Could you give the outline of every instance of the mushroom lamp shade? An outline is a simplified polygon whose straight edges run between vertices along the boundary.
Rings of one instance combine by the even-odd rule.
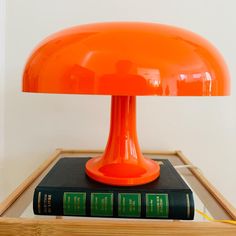
[[[85,166],[86,174],[96,181],[111,185],[126,186],[139,185],[154,181],[160,174],[160,168],[158,164],[150,159],[143,156],[138,143],[136,128],[136,96],[140,95],[175,96],[221,96],[229,94],[230,83],[228,71],[223,59],[217,50],[207,41],[201,37],[184,29],[160,24],[135,22],[112,22],[81,25],[58,32],[45,39],[33,52],[26,64],[23,77],[23,91],[39,93],[74,94],[111,95],[111,121],[109,138],[104,153],[100,156],[90,159]]]

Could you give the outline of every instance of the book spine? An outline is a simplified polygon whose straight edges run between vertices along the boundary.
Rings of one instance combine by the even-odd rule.
[[[192,192],[188,191],[183,192],[173,191],[167,193],[157,192],[159,193],[153,192],[130,192],[126,191],[122,192],[117,192],[107,191],[101,192],[79,191],[68,191],[68,192],[57,190],[52,190],[36,188],[34,193],[33,206],[34,213],[38,215],[51,215],[74,216],[108,217],[131,218],[145,218],[168,219],[175,219],[192,220],[194,216],[194,206]]]

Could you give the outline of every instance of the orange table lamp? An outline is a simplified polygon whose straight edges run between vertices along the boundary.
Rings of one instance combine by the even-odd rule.
[[[179,28],[155,23],[111,22],[82,25],[67,29],[54,34],[46,39],[34,50],[25,67],[23,78],[23,92],[70,94],[111,95],[111,118],[110,133],[105,151],[101,156],[90,159],[86,164],[86,174],[96,181],[111,185],[126,186],[139,185],[154,181],[160,174],[160,167],[156,162],[144,157],[139,147],[136,130],[136,95],[177,96],[218,96],[229,95],[230,87],[229,73],[223,59],[219,53],[208,41],[193,33]]]

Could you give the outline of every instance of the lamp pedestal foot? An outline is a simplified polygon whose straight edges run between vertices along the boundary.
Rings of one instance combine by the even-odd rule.
[[[86,171],[87,175],[96,181],[107,184],[111,185],[124,186],[132,186],[144,184],[148,183],[156,179],[160,174],[160,168],[158,163],[147,158],[144,158],[144,161],[141,166],[139,165],[123,163],[114,163],[105,165],[101,165],[103,157],[97,157],[89,160],[86,165]]]

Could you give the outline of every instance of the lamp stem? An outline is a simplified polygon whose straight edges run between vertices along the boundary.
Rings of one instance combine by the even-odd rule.
[[[111,101],[111,115],[110,132],[106,148],[104,154],[109,162],[119,163],[123,163],[127,162],[136,164],[141,160],[139,159],[143,157],[139,146],[136,129],[136,96],[112,96]]]

